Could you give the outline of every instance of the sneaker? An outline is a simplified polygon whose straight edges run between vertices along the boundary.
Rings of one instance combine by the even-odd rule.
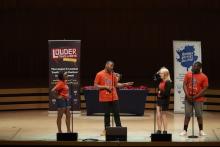
[[[202,136],[206,136],[207,134],[202,130],[200,130],[199,135]]]
[[[99,135],[104,136],[106,135],[106,130],[102,130],[104,131]]]
[[[163,134],[167,134],[167,131],[163,131]]]
[[[180,135],[181,136],[186,136],[187,135],[187,131],[185,130],[181,132]]]

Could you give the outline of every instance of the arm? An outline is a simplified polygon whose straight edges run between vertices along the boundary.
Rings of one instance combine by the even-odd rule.
[[[100,90],[111,90],[111,87],[110,86],[100,85],[96,83],[94,83],[95,88],[96,87]]]
[[[203,88],[197,95],[193,96],[193,98],[196,98],[204,96],[206,91],[208,88],[208,86],[207,86]]]
[[[130,86],[134,84],[134,82],[127,82],[125,83],[117,83],[116,87],[119,88],[125,87],[126,86]]]
[[[184,81],[183,86],[183,88],[186,98],[189,98],[190,97],[188,92],[187,89],[186,81]]]
[[[185,81],[184,81],[183,85],[183,89],[185,93],[185,97],[188,101],[192,101],[192,99],[193,97],[189,95],[189,94],[187,90],[187,85]]]
[[[102,76],[101,78],[101,75],[97,74],[95,78],[94,85],[97,89],[98,87],[98,90],[106,90],[111,91],[111,87],[110,86],[102,85],[100,84]]]
[[[58,83],[51,89],[51,92],[55,92],[61,89],[61,85],[62,84]]]
[[[54,92],[56,89],[56,87],[53,87],[51,90],[51,92]]]
[[[58,93],[56,89],[56,86],[54,86],[51,90],[52,95],[56,98],[58,97]]]
[[[203,88],[199,93],[192,97],[195,98],[196,98],[204,96],[206,91],[208,88],[209,82],[208,84],[208,79],[205,75],[205,77],[202,83],[203,87]]]
[[[54,97],[58,98],[58,90],[62,89],[61,88],[61,84],[59,84],[57,83],[51,90],[51,91],[54,96]]]
[[[185,98],[190,101],[192,101],[192,96],[190,96],[188,91],[187,88],[187,82],[189,78],[187,73],[184,78],[183,87],[184,92],[185,94]]]
[[[114,79],[115,83],[114,83],[116,88],[121,88],[126,86],[130,86],[134,84],[134,82],[129,82],[121,83],[117,82],[120,80],[120,74],[116,73]]]

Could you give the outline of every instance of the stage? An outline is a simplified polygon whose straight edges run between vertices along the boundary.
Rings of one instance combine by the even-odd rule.
[[[0,133],[1,131],[0,137],[1,143],[12,143],[12,141],[18,142],[22,141],[31,142],[46,143],[51,142],[55,143],[57,130],[56,125],[56,115],[52,114],[48,115],[48,110],[26,110],[24,111],[1,111],[0,114]],[[175,142],[220,142],[220,124],[219,126],[220,119],[220,112],[204,112],[204,130],[207,134],[207,136],[196,138],[198,139],[190,139],[187,137],[178,136],[181,131],[182,132],[184,115],[182,114],[174,114],[171,110],[168,113],[168,122],[169,120],[168,132],[172,133],[173,136],[172,141]],[[150,136],[153,131],[153,114],[154,114],[152,110],[145,110],[145,116],[121,116],[122,124],[123,126],[128,128],[128,135],[127,142],[143,143],[150,142],[151,139]],[[82,142],[86,139],[96,139],[100,142],[105,142],[105,136],[101,136],[103,129],[103,116],[86,116],[86,112],[81,112],[81,114],[74,114],[74,132],[78,132],[78,143]],[[66,131],[65,122],[63,117],[62,127],[63,131]],[[196,123],[195,134],[198,135],[198,131],[197,120]],[[188,135],[192,134],[191,133],[191,124],[189,127]]]

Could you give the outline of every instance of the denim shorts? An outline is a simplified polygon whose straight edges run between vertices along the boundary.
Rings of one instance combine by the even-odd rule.
[[[69,99],[56,99],[56,104],[57,108],[71,108],[71,104]]]

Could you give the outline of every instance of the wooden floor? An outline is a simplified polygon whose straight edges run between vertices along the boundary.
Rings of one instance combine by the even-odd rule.
[[[26,110],[24,111],[8,111],[0,112],[0,140],[13,141],[56,141],[56,135],[57,131],[56,124],[56,114],[48,115],[48,111],[44,110]],[[168,114],[168,122],[169,120],[168,132],[172,133],[173,137],[173,142],[220,142],[220,112],[204,112],[204,129],[208,136],[200,137],[196,139],[190,139],[187,137],[178,136],[181,131],[182,132],[184,115],[182,114],[174,114],[171,110]],[[150,136],[153,131],[153,111],[147,109],[144,116],[121,116],[122,125],[128,127],[128,142],[150,142]],[[103,129],[103,116],[86,116],[84,112],[80,114],[74,114],[74,132],[78,132],[79,136],[78,140],[82,141],[85,139],[97,139],[102,142],[105,141],[105,137],[100,135]],[[198,135],[198,128],[197,121],[195,121],[195,134]],[[62,123],[63,132],[66,131],[65,122],[63,117],[63,125]],[[188,133],[191,135],[191,126],[190,124]]]

